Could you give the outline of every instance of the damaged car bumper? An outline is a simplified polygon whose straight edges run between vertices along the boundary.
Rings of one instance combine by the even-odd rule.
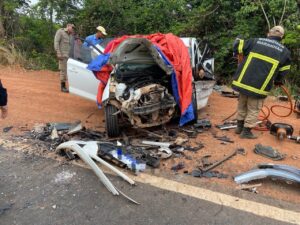
[[[273,178],[300,183],[300,170],[296,168],[286,165],[263,164],[259,165],[258,164],[258,169],[254,169],[239,175],[234,178],[235,182],[240,184],[242,183],[246,183],[255,180],[261,179],[268,178],[268,177]]]

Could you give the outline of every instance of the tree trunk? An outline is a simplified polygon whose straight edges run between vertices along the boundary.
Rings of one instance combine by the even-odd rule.
[[[0,0],[0,39],[3,39],[5,36],[4,20],[3,17],[4,19],[4,11],[3,6],[4,8],[3,3],[3,2],[4,1]]]

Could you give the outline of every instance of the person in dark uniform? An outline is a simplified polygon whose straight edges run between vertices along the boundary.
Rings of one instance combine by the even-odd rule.
[[[269,32],[266,38],[253,38],[248,40],[236,39],[234,46],[234,56],[242,55],[245,56],[239,65],[234,77],[232,84],[233,89],[239,92],[237,121],[238,123],[235,133],[240,135],[241,138],[253,139],[257,138],[251,131],[256,125],[258,115],[263,106],[264,100],[268,95],[273,85],[282,85],[283,79],[289,72],[291,60],[290,51],[280,43],[284,35],[284,28],[280,26],[274,26]]]
[[[3,86],[1,80],[0,81],[0,106],[1,114],[1,118],[4,119],[6,118],[8,114],[7,99],[7,91]]]

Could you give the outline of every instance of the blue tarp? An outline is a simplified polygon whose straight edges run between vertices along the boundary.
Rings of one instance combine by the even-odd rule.
[[[107,64],[110,56],[109,52],[108,54],[99,55],[93,60],[91,62],[86,68],[94,72],[101,71],[102,67]],[[187,123],[195,119],[195,117],[192,102],[191,103],[181,116],[180,118],[179,125],[182,126]],[[171,75],[171,77],[172,89],[175,100],[179,107],[181,108],[181,106],[179,96],[177,80],[176,74],[174,68]],[[163,60],[167,66],[171,66],[173,68],[172,64],[169,61],[162,52],[159,47],[155,46],[157,50],[160,54]]]

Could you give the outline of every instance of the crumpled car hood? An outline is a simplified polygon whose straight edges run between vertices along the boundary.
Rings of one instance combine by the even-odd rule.
[[[172,73],[173,69],[172,67],[166,65],[156,47],[148,40],[144,38],[129,38],[125,40],[114,50],[114,51],[111,55],[109,61],[109,63],[114,65],[124,63],[147,64],[156,64],[169,75]]]

